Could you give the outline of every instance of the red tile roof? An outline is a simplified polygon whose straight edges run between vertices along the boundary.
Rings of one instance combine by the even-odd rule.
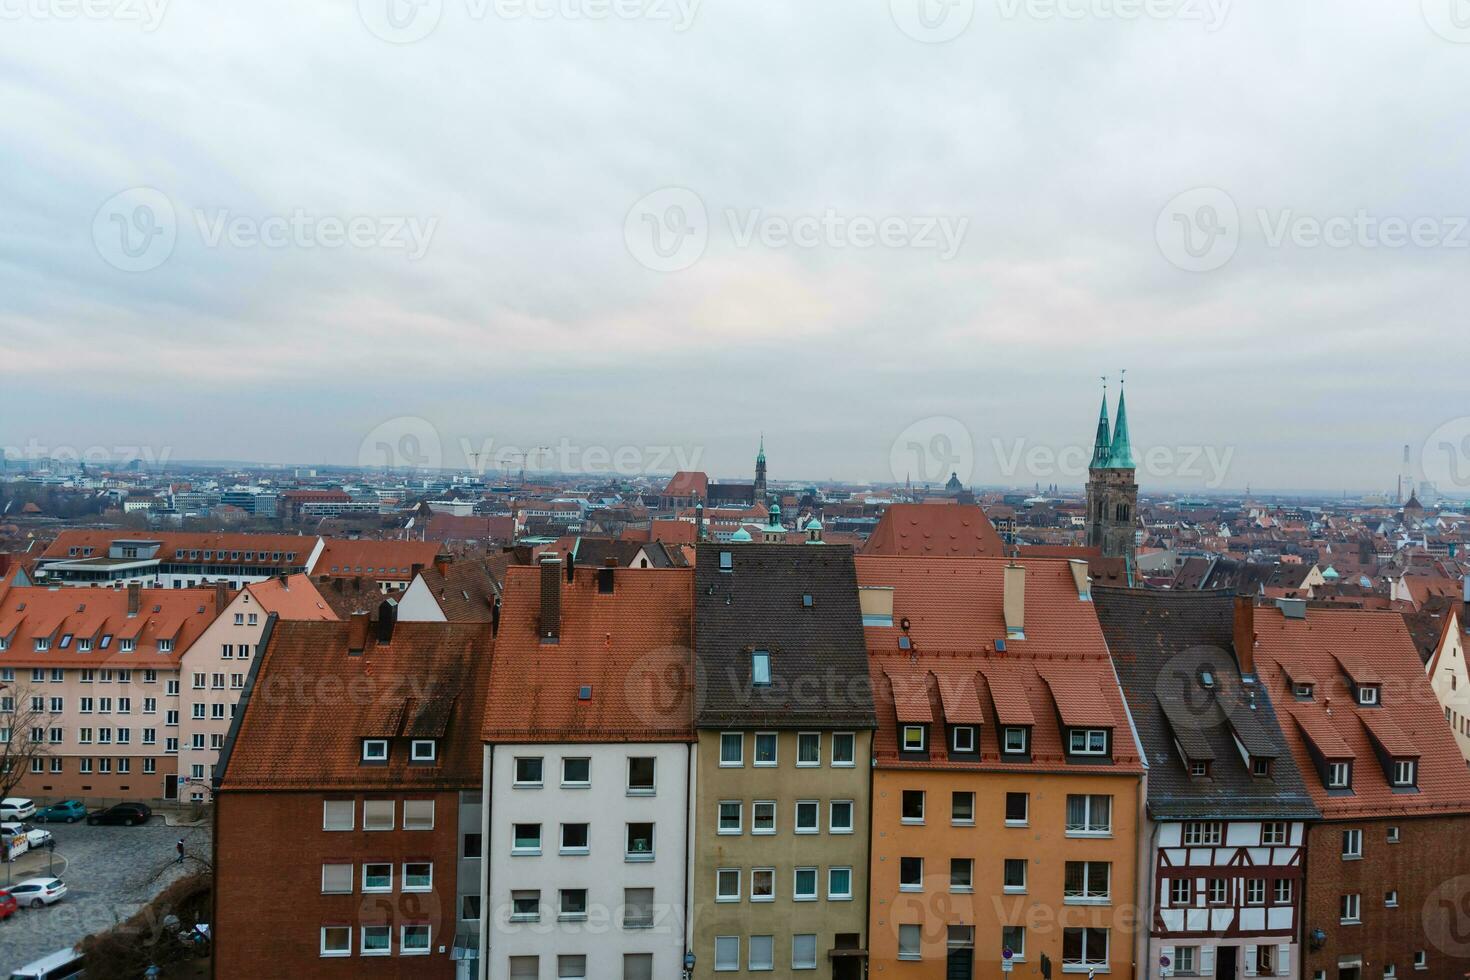
[[[128,590],[12,586],[0,593],[0,638],[7,640],[7,649],[0,653],[0,667],[67,667],[172,668],[234,596],[225,592],[223,604],[217,589],[139,589],[139,614],[128,617]],[[41,652],[35,649],[36,638],[49,639],[49,649]],[[134,640],[133,652],[121,652],[121,639]],[[158,640],[170,641],[173,647],[166,654],[158,651]],[[84,640],[91,642],[91,650],[83,653],[79,647]]]
[[[66,530],[59,533],[40,557],[49,560],[56,559],[81,558],[86,547],[93,550],[91,557],[105,557],[113,541],[156,541],[162,543],[157,556],[161,560],[177,559],[203,563],[203,552],[208,551],[215,555],[209,561],[240,565],[240,559],[229,559],[229,553],[250,551],[260,556],[253,564],[304,565],[319,540],[315,536],[232,533],[146,532],[110,530]],[[270,561],[269,555],[281,554],[280,560]],[[199,551],[200,557],[190,558],[188,552]],[[286,554],[295,554],[294,560],[286,561]]]
[[[557,643],[540,642],[541,568],[515,565],[507,569],[489,702],[482,734],[486,742],[641,742],[693,740],[693,569],[616,569],[612,594],[599,592],[597,568],[577,566],[571,584],[559,569],[560,629]],[[591,689],[587,699],[580,698],[584,686]]]
[[[1004,543],[981,508],[975,505],[952,505],[894,504],[889,506],[863,548],[863,555],[908,556],[1004,556]]]
[[[664,496],[681,497],[697,496],[703,498],[708,498],[708,477],[706,473],[694,471],[680,471],[674,475],[664,489]]]
[[[439,541],[399,541],[326,539],[324,549],[312,570],[313,575],[346,578],[361,576],[381,580],[409,581],[414,577],[414,565],[426,567],[432,564],[440,549]]]

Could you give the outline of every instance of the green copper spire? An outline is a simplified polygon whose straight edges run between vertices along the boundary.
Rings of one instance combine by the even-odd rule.
[[[764,462],[765,460],[763,436],[763,431],[760,437],[760,442],[757,459],[758,462]]]
[[[1131,446],[1126,415],[1125,392],[1120,390],[1116,424],[1113,433],[1108,461],[1106,467],[1112,469],[1137,469],[1131,453]]]
[[[1091,468],[1101,468],[1106,467],[1110,452],[1110,443],[1108,409],[1106,397],[1106,389],[1104,388]]]

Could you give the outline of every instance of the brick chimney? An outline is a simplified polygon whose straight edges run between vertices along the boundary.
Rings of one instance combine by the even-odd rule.
[[[542,554],[540,562],[540,619],[539,636],[543,642],[555,642],[559,639],[560,625],[560,612],[561,562],[559,557],[553,554]]]
[[[369,614],[364,611],[351,614],[349,621],[349,632],[348,649],[349,655],[361,655],[365,649],[369,626]]]
[[[1003,571],[1003,610],[1006,630],[1008,639],[1024,639],[1025,601],[1025,567],[1013,562],[1006,565]]]
[[[1256,633],[1254,629],[1254,605],[1251,597],[1247,595],[1236,595],[1234,602],[1233,629],[1233,641],[1240,670],[1243,675],[1255,675],[1254,650]]]
[[[229,603],[229,592],[225,581],[217,581],[215,587],[215,599],[216,613],[223,611]]]
[[[449,565],[451,560],[449,555],[441,553],[435,556],[434,561],[434,567],[440,576],[447,577]]]
[[[131,583],[127,585],[128,607],[127,617],[136,617],[139,613],[141,605],[141,585],[138,583]]]

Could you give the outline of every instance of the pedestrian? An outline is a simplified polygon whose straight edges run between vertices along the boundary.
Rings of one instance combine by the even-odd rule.
[[[176,844],[177,858],[177,862],[184,862],[185,850],[184,839],[180,838]]]

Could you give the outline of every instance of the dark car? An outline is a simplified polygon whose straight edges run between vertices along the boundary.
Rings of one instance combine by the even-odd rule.
[[[87,825],[117,825],[132,826],[146,823],[152,815],[151,810],[145,803],[120,803],[107,809],[87,814]]]

